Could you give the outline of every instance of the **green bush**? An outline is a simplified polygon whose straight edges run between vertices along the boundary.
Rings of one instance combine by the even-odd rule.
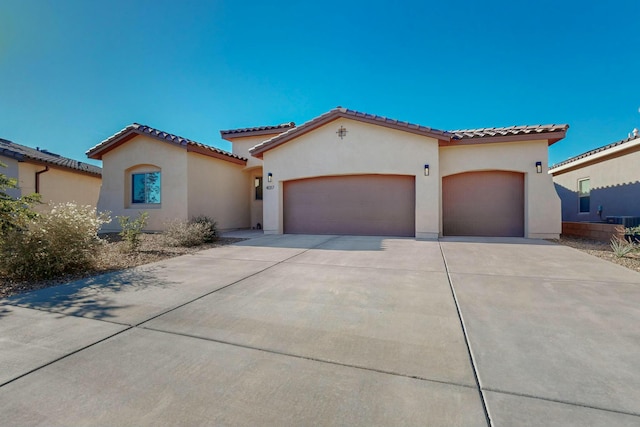
[[[32,218],[20,229],[9,230],[0,244],[0,269],[5,276],[17,280],[33,279],[37,280],[55,278],[65,274],[79,272],[93,267],[97,248],[102,242],[97,234],[101,225],[109,221],[108,214],[97,214],[95,208],[88,206],[79,206],[73,203],[53,204],[51,210]]]
[[[131,220],[129,216],[117,216],[121,229],[119,235],[127,242],[129,251],[135,251],[139,248],[140,240],[139,240],[143,230],[147,223],[148,217],[148,212],[140,212],[135,220]]]
[[[174,246],[191,247],[200,245],[205,243],[209,230],[207,224],[203,223],[190,222],[184,221],[176,220],[166,224],[165,230],[163,233],[165,243],[170,246]]]

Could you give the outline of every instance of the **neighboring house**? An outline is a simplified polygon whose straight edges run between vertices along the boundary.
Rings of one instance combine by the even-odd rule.
[[[137,124],[132,125],[87,151],[88,157],[103,160],[104,180],[98,207],[118,215],[131,215],[144,209],[150,213],[150,230],[161,230],[167,220],[205,214],[217,220],[221,229],[261,227],[268,234],[295,233],[412,236],[419,238],[436,238],[440,236],[521,236],[533,238],[556,238],[561,232],[560,201],[547,170],[548,146],[565,137],[568,125],[520,126],[450,131],[443,131],[338,107],[297,127],[293,124],[221,131],[221,136],[232,143],[232,153],[227,152]]]
[[[579,222],[606,221],[631,226],[640,224],[640,137],[636,128],[628,138],[584,153],[555,165],[549,169],[562,202],[562,221]]]
[[[10,190],[9,194],[14,197],[36,193],[40,194],[42,202],[49,203],[75,202],[82,205],[96,206],[101,187],[101,168],[93,165],[61,156],[43,149],[27,147],[4,139],[0,139],[0,161],[9,167],[0,168],[0,172],[18,180],[18,189]]]

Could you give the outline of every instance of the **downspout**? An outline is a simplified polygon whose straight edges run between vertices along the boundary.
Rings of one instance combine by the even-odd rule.
[[[45,169],[37,172],[35,174],[35,193],[40,194],[40,174],[44,173],[48,171],[49,171],[49,166],[45,166]]]

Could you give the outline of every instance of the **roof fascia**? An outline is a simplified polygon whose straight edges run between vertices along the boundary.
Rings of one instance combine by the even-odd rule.
[[[285,132],[290,129],[294,129],[293,125],[292,127],[276,129],[266,130],[245,131],[239,132],[230,132],[220,131],[221,138],[230,141],[239,138],[256,136],[269,135],[277,135]]]
[[[88,158],[99,160],[102,160],[102,156],[108,152],[114,149],[132,139],[138,135],[144,134],[136,129],[129,129],[128,131],[106,143],[105,145],[96,147],[92,150],[90,150],[86,153]],[[151,137],[153,137],[152,135],[146,134]]]
[[[439,145],[442,146],[449,146],[472,145],[492,143],[502,143],[526,141],[541,140],[547,140],[549,146],[562,139],[566,136],[566,131],[554,131],[556,132],[532,133],[518,135],[496,136],[455,139],[448,141],[441,141]]]

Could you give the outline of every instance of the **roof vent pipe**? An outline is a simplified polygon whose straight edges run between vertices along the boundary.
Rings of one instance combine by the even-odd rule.
[[[637,128],[634,128],[632,132],[634,137],[637,137],[638,136],[638,132],[639,132]]]

